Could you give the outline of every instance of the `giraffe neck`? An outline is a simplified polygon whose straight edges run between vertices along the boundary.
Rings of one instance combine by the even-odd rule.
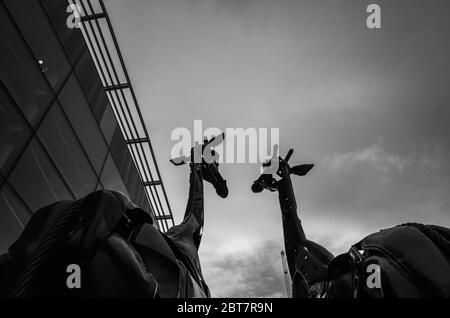
[[[202,171],[201,164],[193,163],[190,166],[190,178],[189,183],[190,183],[188,203],[187,204],[184,217],[184,220],[186,220],[192,215],[194,216],[200,228],[203,227],[204,219],[204,193]]]
[[[278,190],[280,206],[282,214],[283,232],[284,237],[287,261],[291,277],[292,279],[296,269],[296,263],[299,249],[303,248],[307,245],[307,240],[297,213],[297,206],[290,175],[286,174],[280,181]]]
[[[280,181],[278,190],[280,206],[282,214],[283,215],[287,214],[292,215],[297,215],[297,207],[295,195],[292,184],[291,180],[290,175],[285,175]]]

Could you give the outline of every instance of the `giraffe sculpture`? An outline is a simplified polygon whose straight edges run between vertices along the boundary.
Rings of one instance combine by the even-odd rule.
[[[210,297],[209,289],[203,278],[198,252],[204,220],[203,181],[211,183],[220,197],[225,198],[228,194],[227,184],[218,171],[217,157],[211,146],[220,139],[216,137],[192,148],[190,157],[178,158],[171,161],[178,166],[189,162],[191,172],[189,197],[183,221],[164,233],[158,230],[149,214],[134,204],[123,194],[117,191],[103,190],[94,192],[78,200],[61,201],[45,207],[35,213],[17,241],[12,245],[7,254],[0,256],[0,297],[57,297],[61,298],[92,297],[138,297],[161,298],[201,298]]]
[[[292,285],[292,297],[349,298],[390,298],[443,297],[448,298],[450,294],[449,266],[450,244],[450,229],[436,225],[427,225],[416,223],[406,223],[371,234],[351,246],[349,251],[335,257],[322,246],[306,238],[302,225],[297,213],[297,206],[290,175],[304,176],[313,168],[313,164],[304,164],[290,167],[289,160],[293,152],[292,148],[284,159],[280,157],[274,159],[278,166],[270,168],[273,161],[263,164],[266,170],[252,185],[253,192],[257,193],[266,189],[273,192],[278,191],[282,220],[286,254]],[[277,181],[272,174],[266,172],[276,169]]]
[[[327,267],[333,258],[333,255],[320,245],[307,239],[304,232],[301,221],[298,216],[296,200],[291,179],[291,175],[304,176],[313,168],[314,164],[304,164],[291,167],[288,163],[293,152],[291,148],[285,158],[278,157],[278,168],[275,174],[281,179],[277,180],[270,173],[264,173],[252,184],[252,191],[256,193],[262,192],[264,189],[274,192],[278,191],[278,194],[282,217],[283,230],[286,255],[289,271],[292,282],[292,297],[307,297],[311,286],[324,280],[326,275]],[[273,162],[271,161],[263,164],[263,168],[267,169]]]
[[[200,263],[198,255],[198,251],[201,241],[204,222],[204,181],[211,183],[215,189],[218,196],[225,199],[228,195],[228,189],[226,181],[220,174],[218,170],[219,164],[217,161],[216,153],[209,147],[223,141],[224,133],[209,140],[204,140],[203,145],[197,145],[192,148],[190,157],[181,157],[170,160],[176,166],[189,164],[190,169],[189,190],[189,196],[182,223],[171,228],[166,234],[169,239],[176,245],[195,267],[200,275],[202,283],[207,291],[207,287],[203,280]]]

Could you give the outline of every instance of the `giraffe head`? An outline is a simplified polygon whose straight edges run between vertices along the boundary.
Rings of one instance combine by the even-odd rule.
[[[275,174],[281,179],[289,178],[291,174],[299,176],[304,176],[315,166],[312,164],[303,164],[290,167],[289,162],[290,158],[293,153],[293,149],[290,149],[285,158],[279,157],[271,160],[263,164],[264,171],[258,179],[254,181],[251,188],[254,193],[258,193],[263,191],[265,189],[273,192],[278,190],[279,182],[280,180],[275,179],[272,173],[264,173],[267,171],[271,170],[267,168],[272,164],[273,164],[272,160],[278,160],[278,168]]]
[[[216,192],[220,197],[225,198],[228,196],[228,189],[226,180],[221,175],[219,171],[219,156],[213,148],[223,142],[226,134],[223,133],[210,139],[205,139],[202,144],[197,144],[191,148],[191,152],[190,157],[184,156],[169,160],[175,165],[178,166],[188,163],[190,163],[192,169],[199,171],[204,181],[206,181],[212,184]]]

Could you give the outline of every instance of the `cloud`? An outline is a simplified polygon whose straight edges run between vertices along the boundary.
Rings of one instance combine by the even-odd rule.
[[[410,160],[393,153],[389,153],[379,144],[377,143],[366,148],[350,152],[340,154],[336,154],[326,159],[325,161],[333,172],[345,169],[350,169],[356,165],[365,163],[370,165],[377,170],[387,172],[397,171],[401,173],[408,164],[410,164]]]
[[[304,217],[302,221],[304,229],[308,239],[313,241],[321,245],[328,250],[335,256],[348,251],[351,247],[353,245],[372,232],[376,231],[379,229],[366,224],[362,224],[355,218],[351,220],[341,217],[337,217],[321,216],[319,211],[313,211],[317,212],[313,218],[309,217],[308,218]]]
[[[282,297],[286,297],[286,290],[283,273],[280,253],[281,249],[277,242],[273,241],[265,241],[250,249],[241,250],[237,249],[233,251],[229,250],[224,252],[222,249],[218,248],[214,252],[208,253],[206,257],[202,257],[202,265],[205,275],[205,279],[211,291],[213,297],[239,297],[260,298],[272,297],[277,298]]]

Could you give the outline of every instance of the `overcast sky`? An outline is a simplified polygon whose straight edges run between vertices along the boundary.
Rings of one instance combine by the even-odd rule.
[[[170,139],[171,131],[179,126],[192,130],[195,118],[203,120],[204,127],[233,128],[280,128],[281,154],[294,147],[292,162],[315,163],[315,167],[308,176],[293,180],[301,217],[307,235],[337,254],[347,251],[351,245],[372,232],[404,222],[414,221],[450,226],[450,137],[450,1],[443,1],[286,0],[107,0],[106,4],[149,130],[176,221],[181,222],[188,196],[188,167],[173,167],[168,160],[174,143]],[[280,254],[283,247],[282,226],[277,194],[271,193],[252,194],[249,187],[259,173],[258,164],[224,164],[219,167],[229,186],[230,192],[228,199],[220,199],[209,185],[205,185],[205,229],[200,254],[204,274],[214,297],[284,297],[285,291]],[[373,2],[381,6],[382,29],[370,31],[365,25],[367,5]]]

